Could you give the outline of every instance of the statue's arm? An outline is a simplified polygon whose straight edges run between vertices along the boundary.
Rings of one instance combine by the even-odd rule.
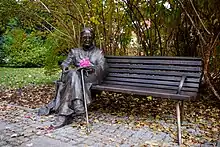
[[[106,66],[106,61],[104,57],[103,51],[101,50],[97,50],[96,54],[95,55],[96,61],[95,59],[94,68],[96,72],[103,72],[105,70]]]
[[[74,51],[72,48],[71,51],[69,53],[67,58],[62,62],[61,66],[62,70],[64,70],[68,69],[69,65],[73,64],[74,60]]]

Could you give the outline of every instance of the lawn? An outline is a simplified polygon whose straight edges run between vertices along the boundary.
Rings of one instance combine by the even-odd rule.
[[[47,75],[45,74],[45,70],[42,68],[11,68],[1,67],[0,70],[0,89],[5,88],[17,88],[26,86],[31,85],[49,84],[58,79],[59,77],[59,73],[58,73],[51,75]]]

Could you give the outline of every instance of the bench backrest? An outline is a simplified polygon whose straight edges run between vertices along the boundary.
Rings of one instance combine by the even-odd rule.
[[[202,73],[202,62],[201,58],[187,57],[176,57],[154,56],[106,56],[107,62],[109,67],[107,76],[104,80],[104,84],[116,85],[137,87],[149,89],[157,91],[169,91],[172,93],[176,93],[181,79],[182,75],[186,75],[187,77],[182,89],[181,94],[183,95],[196,96],[198,91]]]

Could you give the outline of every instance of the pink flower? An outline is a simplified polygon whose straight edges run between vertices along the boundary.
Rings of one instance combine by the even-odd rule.
[[[85,58],[87,59],[82,59],[80,62],[80,67],[86,67],[91,65],[89,58]]]
[[[147,29],[149,29],[151,26],[151,20],[149,19],[150,20],[145,20],[145,24],[147,25]]]

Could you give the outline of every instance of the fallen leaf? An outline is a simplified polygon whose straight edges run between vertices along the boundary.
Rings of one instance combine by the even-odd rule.
[[[26,144],[27,147],[29,147],[33,146],[33,143],[30,143]]]
[[[147,96],[147,100],[150,101],[152,101],[153,97],[152,99],[152,96]]]
[[[18,136],[19,135],[15,133],[11,135],[11,138],[14,138]]]

